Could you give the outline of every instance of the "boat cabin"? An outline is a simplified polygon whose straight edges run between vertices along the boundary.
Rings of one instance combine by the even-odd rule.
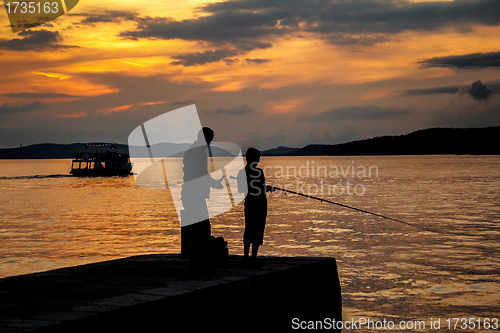
[[[75,157],[72,161],[72,166],[70,174],[80,176],[110,176],[127,175],[131,174],[132,165],[128,154],[122,154],[117,151],[115,145],[111,145],[112,150],[104,152],[91,152],[87,151],[75,153]],[[85,149],[88,150],[88,144]]]

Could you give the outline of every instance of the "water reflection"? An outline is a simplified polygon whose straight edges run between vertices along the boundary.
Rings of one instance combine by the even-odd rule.
[[[498,168],[499,157],[436,156],[432,157],[370,157],[314,158],[315,166],[335,164],[346,167],[353,164],[378,166],[378,177],[339,179],[309,177],[297,180],[287,175],[266,174],[269,183],[298,184],[346,184],[348,180],[365,185],[366,192],[363,196],[326,194],[324,198],[415,223],[439,231],[434,233],[294,195],[271,195],[262,255],[293,256],[329,256],[337,259],[342,287],[345,318],[358,317],[412,319],[427,320],[431,317],[498,317],[500,298],[499,270],[500,172]],[[0,250],[0,277],[147,253],[178,253],[180,249],[180,231],[175,208],[167,191],[141,189],[136,186],[132,177],[118,178],[62,178],[0,179],[0,206],[1,212],[0,237],[3,246]],[[211,221],[214,236],[222,236],[228,241],[231,254],[243,254],[243,206],[239,206]],[[303,158],[262,158],[262,165],[300,167],[306,165]],[[47,171],[62,166],[51,161]],[[9,169],[24,174],[9,164]]]

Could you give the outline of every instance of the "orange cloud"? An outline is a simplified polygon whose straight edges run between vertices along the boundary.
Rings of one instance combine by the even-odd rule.
[[[51,78],[57,78],[62,80],[70,78],[71,76],[65,74],[57,73],[49,73],[37,72],[33,72],[33,74],[36,74],[45,76]]]
[[[108,114],[112,112],[117,112],[128,111],[136,108],[140,106],[144,106],[153,105],[164,104],[168,102],[166,101],[158,101],[154,102],[148,102],[132,104],[109,108],[102,111],[103,112],[101,113]]]
[[[304,104],[305,104],[306,100],[305,98],[299,98],[297,99],[293,99],[287,100],[280,102],[273,102],[269,105],[271,113],[276,114],[283,114],[292,112],[301,109]]]
[[[87,113],[83,112],[78,112],[74,113],[61,115],[58,116],[58,118],[62,118],[66,119],[71,118],[78,118],[87,116]]]

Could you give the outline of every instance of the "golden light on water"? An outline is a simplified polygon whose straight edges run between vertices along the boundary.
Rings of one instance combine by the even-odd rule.
[[[494,156],[362,156],[356,157],[266,157],[261,161],[268,183],[296,189],[297,185],[347,186],[346,180],[366,187],[363,196],[322,192],[313,195],[408,221],[438,231],[433,233],[303,197],[275,193],[268,196],[269,208],[261,255],[296,256],[330,256],[336,258],[342,285],[344,318],[364,316],[425,319],[429,316],[458,315],[493,316],[498,302],[497,264],[491,255],[497,248],[498,225],[497,185],[489,180],[498,178],[498,158]],[[89,178],[61,177],[19,177],[29,175],[29,170],[48,175],[68,172],[70,160],[5,160],[0,163],[0,186],[7,195],[2,197],[3,227],[9,229],[2,256],[9,259],[0,263],[4,275],[40,270],[147,253],[178,253],[180,244],[179,224],[171,196],[167,190],[148,190],[136,186],[133,177]],[[242,254],[243,208],[239,206],[211,220],[213,236],[223,236],[229,243],[230,254]],[[377,166],[377,172],[372,174],[352,172],[354,165],[357,171],[361,167]],[[323,169],[347,171],[343,173],[318,172]],[[468,232],[469,236],[454,234]]]

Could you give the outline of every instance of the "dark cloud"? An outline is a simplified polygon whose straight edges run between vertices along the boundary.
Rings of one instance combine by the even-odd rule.
[[[440,87],[425,89],[409,89],[403,92],[403,95],[408,96],[421,96],[426,95],[447,94],[454,94],[458,93],[461,87],[459,86],[448,86],[444,87]]]
[[[265,149],[273,147],[277,147],[281,145],[287,145],[293,146],[292,138],[296,138],[300,135],[295,131],[289,130],[285,132],[264,133],[260,132],[251,132],[241,136],[238,143],[242,149],[242,152],[246,151],[249,147],[254,147],[258,149]]]
[[[333,44],[344,45],[360,44],[370,45],[387,40],[389,35],[405,31],[431,31],[451,27],[463,29],[473,25],[485,25],[496,26],[500,24],[500,7],[497,0],[457,0],[450,2],[441,1],[416,3],[406,0],[364,0],[354,1],[332,0],[239,0],[214,3],[201,7],[200,11],[204,14],[196,18],[178,21],[168,18],[156,17],[139,18],[137,29],[126,31],[120,34],[124,38],[137,39],[141,38],[178,39],[209,42],[221,45],[232,44],[241,51],[270,47],[273,38],[294,33],[314,33]]]
[[[465,87],[461,86],[450,86],[440,87],[425,89],[410,89],[403,92],[403,96],[422,96],[426,95],[447,94],[467,94],[476,100],[484,100],[488,99],[491,95],[500,92],[500,84],[496,83],[492,83],[487,86],[479,80],[470,85]]]
[[[72,46],[57,44],[63,39],[58,31],[50,31],[43,29],[41,30],[26,30],[19,33],[18,35],[24,38],[16,38],[9,40],[0,41],[0,49],[4,49],[14,51],[35,51],[60,50],[79,47],[77,46]]]
[[[500,83],[496,82],[488,83],[488,87],[479,80],[470,85],[465,87],[463,86],[451,86],[439,87],[424,89],[409,89],[403,92],[403,96],[422,96],[426,95],[447,94],[468,94],[475,99],[478,100],[488,99],[491,95],[496,93],[500,93]]]
[[[456,70],[469,69],[478,69],[494,67],[500,67],[500,52],[490,52],[488,53],[478,53],[455,56],[437,57],[421,61],[418,63],[423,67],[427,68],[434,67],[440,67],[451,68]]]
[[[372,120],[392,118],[393,117],[412,113],[412,110],[408,109],[388,107],[372,106],[357,106],[353,107],[334,108],[318,114],[310,115],[304,115],[299,118],[302,120],[317,122],[324,122],[342,120]]]
[[[172,64],[177,65],[189,66],[206,64],[207,63],[216,62],[226,58],[234,56],[238,54],[238,51],[234,50],[222,49],[216,50],[210,50],[203,52],[199,52],[174,56],[173,59],[179,59],[179,61],[172,62]]]
[[[78,96],[72,95],[57,93],[9,93],[5,94],[2,94],[2,96],[20,98],[34,98],[39,99],[58,98],[76,98],[81,96]]]
[[[14,104],[5,103],[2,105],[0,105],[0,117],[9,116],[7,115],[16,114],[29,112],[40,109],[46,107],[39,101],[27,104],[16,105]]]
[[[386,42],[386,41],[390,40],[389,36],[382,34],[366,35],[351,35],[340,33],[330,33],[326,36],[326,40],[331,44],[338,45],[353,45],[372,46],[378,43]]]
[[[255,64],[260,64],[268,62],[272,61],[269,59],[259,59],[261,58],[251,59],[247,58],[244,60],[248,63]]]
[[[199,41],[202,40],[222,45],[227,43],[236,44],[241,51],[246,51],[271,47],[271,43],[258,40],[261,37],[267,35],[266,31],[271,31],[274,24],[272,21],[266,22],[254,15],[246,17],[238,14],[235,18],[231,13],[227,14],[215,14],[194,19],[180,21],[176,21],[166,18],[155,18],[147,17],[138,20],[139,24],[137,29],[121,33],[122,37],[134,39],[143,38],[172,39],[178,39]]]
[[[239,62],[240,60],[236,58],[226,58],[222,60],[227,64],[225,65],[232,65]]]
[[[167,105],[169,105],[175,107],[181,107],[191,105],[196,103],[196,100],[191,100],[187,99],[189,100],[178,101],[172,102]]]
[[[487,100],[495,91],[492,89],[483,84],[480,80],[478,80],[468,87],[463,89],[462,92],[467,93],[473,98],[476,100]]]
[[[224,108],[219,108],[213,111],[213,112],[221,114],[230,115],[238,115],[245,114],[253,112],[253,110],[249,105],[248,103],[242,105],[233,107],[228,109]]]
[[[97,23],[106,23],[111,22],[116,23],[126,21],[133,21],[137,19],[137,13],[133,12],[126,11],[112,10],[99,10],[98,12],[82,13],[72,13],[66,14],[70,16],[80,17],[84,17],[80,22],[80,24],[87,25],[93,25]]]

